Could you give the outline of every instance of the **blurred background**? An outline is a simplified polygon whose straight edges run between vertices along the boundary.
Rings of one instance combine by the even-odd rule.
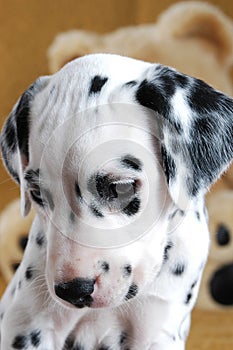
[[[166,0],[161,1],[151,0],[35,0],[0,0],[1,7],[0,18],[0,128],[8,115],[17,99],[22,93],[38,76],[50,74],[48,62],[47,51],[57,34],[74,29],[88,30],[103,34],[125,26],[143,24],[155,22],[159,15],[170,7],[178,1]],[[226,309],[221,311],[195,310],[193,317],[193,326],[187,349],[192,350],[233,350],[233,312]],[[0,211],[13,199],[19,196],[19,190],[15,183],[11,181],[2,164],[0,164]],[[233,2],[229,0],[209,0],[208,3],[215,5],[226,15],[233,19]],[[0,271],[0,296],[6,284],[1,277]],[[229,80],[233,75],[229,73]]]

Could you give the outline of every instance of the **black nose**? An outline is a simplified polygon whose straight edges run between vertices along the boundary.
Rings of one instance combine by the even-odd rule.
[[[210,282],[210,291],[212,296],[216,302],[221,304],[224,305],[229,305],[227,306],[233,305],[233,264],[229,264],[222,267],[218,270],[215,273],[212,278]]]
[[[76,278],[68,282],[66,282],[60,283],[55,285],[55,292],[58,297],[66,301],[79,308],[81,308],[87,306],[91,306],[93,299],[91,296],[94,290],[95,279]]]

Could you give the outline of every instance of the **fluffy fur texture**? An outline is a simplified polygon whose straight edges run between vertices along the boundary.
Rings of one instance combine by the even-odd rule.
[[[200,81],[170,68],[120,56],[96,54],[77,59],[52,76],[40,78],[23,95],[17,103],[3,129],[1,137],[1,147],[6,166],[21,188],[22,210],[25,215],[30,209],[30,201],[34,203],[37,215],[32,226],[23,260],[0,303],[1,327],[1,349],[110,349],[153,350],[184,349],[190,322],[190,313],[195,303],[202,273],[208,254],[209,238],[203,198],[209,187],[228,166],[233,156],[232,127],[233,100]]]

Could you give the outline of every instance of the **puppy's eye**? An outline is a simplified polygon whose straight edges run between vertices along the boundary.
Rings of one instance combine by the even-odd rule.
[[[39,188],[37,188],[30,191],[30,193],[32,198],[38,205],[43,206],[44,206],[44,201],[43,201],[41,192]]]
[[[123,200],[129,198],[135,194],[136,182],[131,180],[130,180],[126,182],[124,182],[118,181],[110,183],[109,188],[109,199],[112,200],[116,198],[120,199],[118,200]]]

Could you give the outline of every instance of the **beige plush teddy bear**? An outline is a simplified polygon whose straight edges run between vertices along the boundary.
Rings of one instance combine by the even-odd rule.
[[[28,234],[33,220],[34,214],[33,209],[26,218],[22,218],[20,211],[20,202],[17,198],[7,206],[2,212],[0,216],[0,269],[3,276],[6,282],[9,282],[18,266],[22,258],[23,252],[26,246]]]
[[[49,67],[52,74],[69,61],[80,56],[90,53],[99,52],[107,52],[125,55],[148,61],[158,62],[163,64],[172,66],[183,72],[203,79],[215,87],[229,94],[233,94],[232,83],[230,77],[230,71],[233,61],[233,26],[232,21],[217,8],[207,3],[187,1],[171,6],[168,10],[161,14],[155,23],[128,27],[118,29],[110,33],[103,35],[83,30],[74,30],[62,33],[57,36],[48,51],[48,55]]]
[[[204,273],[200,290],[198,302],[197,306],[208,309],[216,309],[223,310],[227,307],[233,311],[233,190],[222,190],[207,197],[207,203],[209,214],[209,224],[211,236],[211,246],[209,258]]]
[[[228,94],[233,96],[233,87],[230,72],[233,62],[233,23],[231,19],[224,14],[217,8],[204,2],[186,1],[177,3],[161,14],[155,23],[128,27],[118,29],[110,33],[103,35],[83,30],[74,30],[59,34],[51,45],[48,50],[48,62],[51,73],[54,73],[70,60],[89,53],[102,52],[121,54],[148,61],[157,62],[174,67],[179,70],[187,74],[192,75],[205,81],[216,88]],[[233,165],[228,171],[224,179],[228,182],[228,186],[233,187]]]

